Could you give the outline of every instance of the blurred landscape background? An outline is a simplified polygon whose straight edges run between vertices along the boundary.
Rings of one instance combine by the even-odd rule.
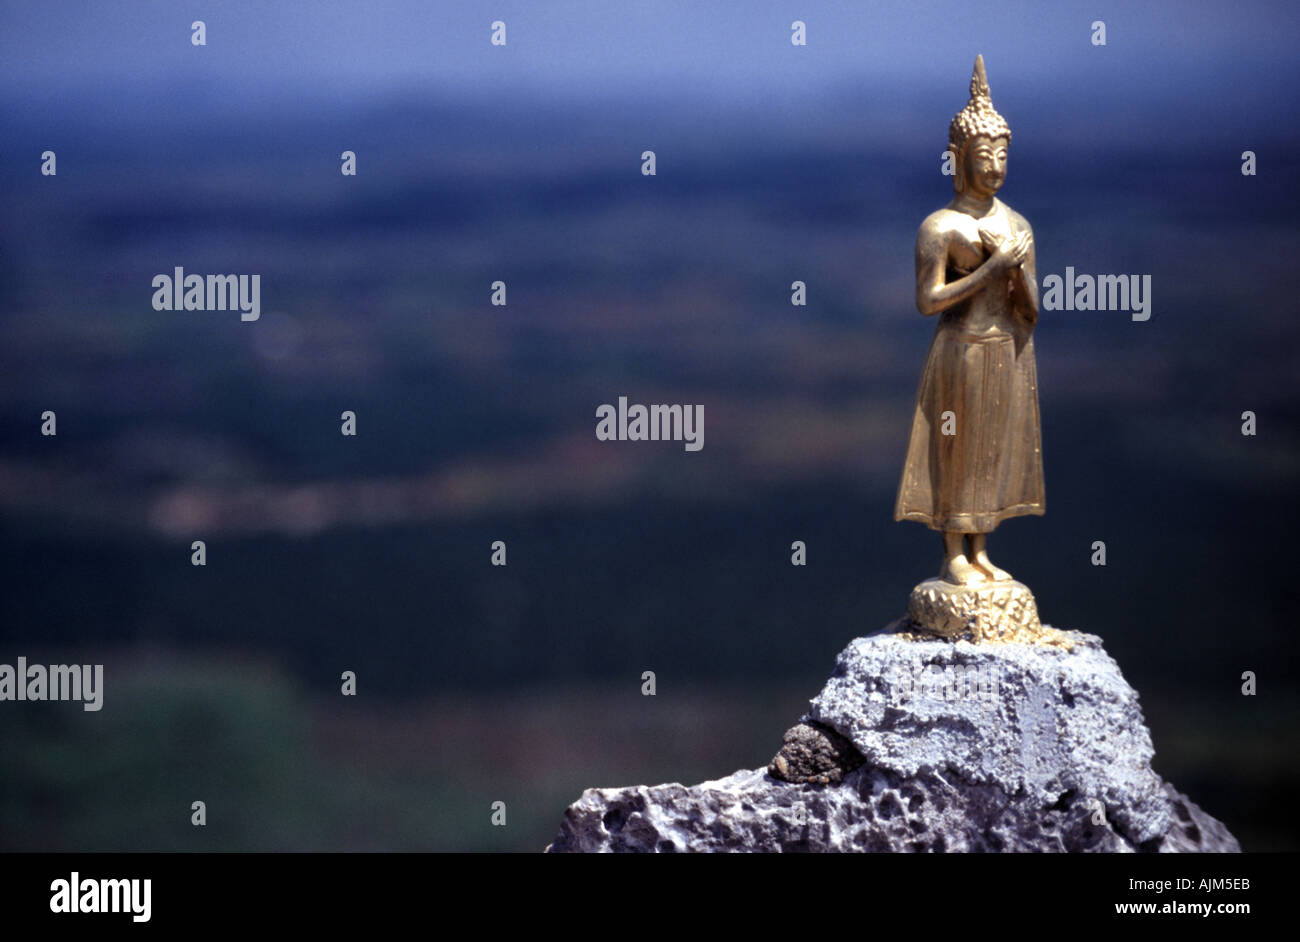
[[[584,787],[710,779],[768,762],[847,642],[897,618],[913,585],[938,570],[939,536],[891,517],[916,387],[934,324],[914,309],[912,244],[919,221],[952,197],[940,160],[977,51],[985,56],[994,102],[1014,131],[1004,200],[1034,224],[1040,272],[1151,274],[1153,313],[1043,311],[1036,333],[1048,514],[1008,521],[990,539],[992,558],[1034,589],[1045,622],[1099,634],[1142,699],[1160,772],[1255,850],[1300,850],[1289,800],[1300,781],[1294,533],[1300,452],[1296,9],[1282,4],[1133,4],[1112,15],[1081,5],[748,4],[732,13],[664,2],[622,12],[595,4],[464,6],[308,4],[278,11],[210,3],[182,15],[164,3],[5,10],[0,58],[0,663],[105,663],[104,705],[0,703],[0,850],[542,850]],[[622,396],[633,402],[703,404],[705,447],[595,440],[595,409]],[[151,279],[179,265],[189,273],[260,273],[263,313],[153,311]],[[808,21],[808,47],[790,46],[791,20]],[[189,22],[206,19],[208,46],[191,47]],[[489,565],[492,541],[507,542],[508,567]],[[339,695],[342,671],[357,672],[358,697]],[[357,177],[339,174],[341,151],[357,152]],[[207,802],[208,826],[189,825],[192,801]],[[506,48],[487,42],[495,18],[508,25]],[[790,566],[791,541],[807,543],[808,566]],[[789,304],[793,280],[808,283],[808,306]],[[39,434],[44,410],[58,413],[58,437]],[[189,564],[194,539],[207,541],[207,567]],[[1095,18],[1107,20],[1107,46],[1088,42]],[[1258,696],[1241,696],[1242,672],[1258,673]],[[44,150],[57,152],[57,177],[39,174]],[[357,437],[340,435],[342,411],[357,413]],[[508,306],[489,304],[495,280],[508,283]],[[1240,174],[1242,151],[1257,152],[1258,175]],[[507,803],[508,826],[491,826],[492,802]],[[657,697],[640,695],[644,670],[657,673]],[[1106,541],[1108,565],[1090,565],[1093,541]],[[657,152],[657,176],[640,174],[645,149]],[[1257,413],[1258,435],[1240,434],[1244,410]]]

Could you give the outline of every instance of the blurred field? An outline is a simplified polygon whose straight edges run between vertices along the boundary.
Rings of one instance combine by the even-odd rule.
[[[540,850],[555,834],[563,810],[586,786],[704,780],[767,762],[846,642],[897,617],[910,587],[938,566],[938,537],[891,518],[910,411],[931,329],[912,304],[912,240],[919,220],[950,198],[938,157],[965,80],[942,93],[908,87],[732,108],[709,97],[469,102],[438,94],[378,96],[231,112],[169,88],[125,104],[94,92],[43,107],[21,98],[0,111],[0,138],[28,149],[0,160],[0,659],[107,662],[105,710],[0,705],[0,849]],[[1000,98],[1017,129],[1005,199],[1035,225],[1040,272],[1151,273],[1155,314],[1144,325],[1112,312],[1044,312],[1037,333],[1048,515],[1005,523],[991,539],[993,557],[1034,589],[1045,621],[1102,635],[1148,711],[1160,772],[1255,849],[1300,849],[1289,797],[1297,785],[1296,584],[1289,554],[1300,460],[1300,329],[1295,302],[1297,125],[1252,99],[1230,110],[1269,172],[1240,176],[1241,137],[1187,116],[1204,102],[1153,93],[1116,109],[1089,97],[1077,115],[1025,88]],[[192,272],[260,272],[263,319],[242,325],[237,314],[152,311],[150,277],[180,264]],[[705,449],[596,442],[594,409],[618,398],[705,406]],[[31,141],[60,147],[58,180],[35,179]],[[339,177],[339,139],[364,141],[361,176]],[[641,178],[637,158],[649,138],[661,154],[660,177]],[[338,696],[340,671],[357,670],[361,696]],[[188,826],[192,800],[208,801],[209,827]],[[208,567],[188,564],[192,539],[208,541]],[[58,412],[58,438],[38,434],[43,410]],[[809,567],[788,565],[794,539],[808,543]],[[788,304],[794,279],[809,283],[807,308]],[[358,437],[338,434],[343,409],[358,413]],[[487,303],[495,279],[508,282],[508,307]],[[508,568],[487,564],[496,539],[508,543]],[[1258,697],[1239,695],[1244,670],[1260,674]],[[657,671],[659,696],[638,695],[645,669]],[[508,803],[508,827],[488,825],[494,800]],[[1107,541],[1108,566],[1089,565],[1093,540]],[[1258,413],[1258,436],[1238,432],[1246,409]]]

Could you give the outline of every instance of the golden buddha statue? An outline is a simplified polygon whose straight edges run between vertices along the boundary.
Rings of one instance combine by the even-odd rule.
[[[1045,513],[1036,374],[1032,333],[1039,312],[1032,230],[1024,218],[996,197],[1006,177],[1010,128],[993,107],[982,56],[975,62],[968,103],[951,121],[948,141],[954,160],[954,199],[924,220],[917,234],[915,253],[917,307],[924,316],[940,315],[920,382],[909,443],[895,509],[895,520],[917,520],[942,533],[944,550],[940,581],[969,588],[1013,582],[1010,575],[989,561],[986,537],[1006,517]]]

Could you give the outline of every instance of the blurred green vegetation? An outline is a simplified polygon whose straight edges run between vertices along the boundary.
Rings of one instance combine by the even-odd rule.
[[[588,687],[418,703],[377,705],[364,695],[331,699],[307,693],[267,664],[218,658],[170,658],[138,651],[108,654],[105,708],[89,713],[74,704],[9,704],[0,719],[0,851],[540,851],[556,835],[564,808],[588,786],[630,784],[662,778],[696,781],[766,762],[801,709],[798,695],[790,692],[757,705],[737,692],[675,691],[663,699]],[[206,802],[207,825],[191,825],[191,803]],[[506,826],[490,823],[495,801],[506,802]]]

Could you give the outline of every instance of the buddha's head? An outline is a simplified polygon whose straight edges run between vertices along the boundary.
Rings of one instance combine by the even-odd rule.
[[[999,190],[1005,180],[1008,150],[1011,132],[1005,120],[993,107],[982,56],[977,56],[970,85],[970,98],[966,106],[952,119],[949,132],[949,148],[954,156],[954,189],[958,194],[967,193],[979,197],[990,197]]]

